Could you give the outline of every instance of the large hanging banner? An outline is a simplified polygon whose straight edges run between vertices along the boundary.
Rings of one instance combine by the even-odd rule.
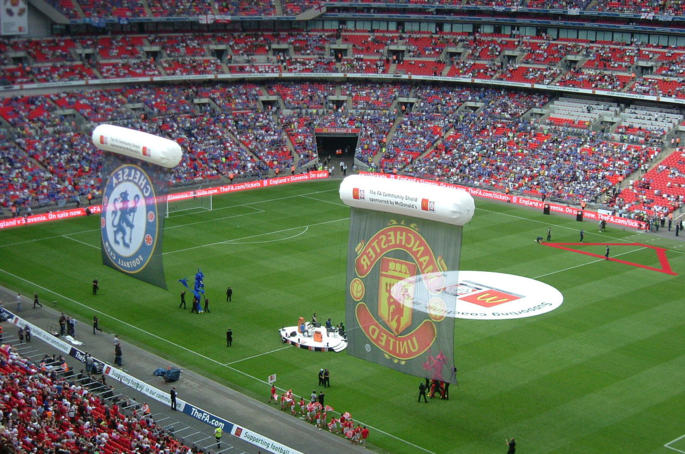
[[[110,153],[104,153],[103,178],[104,183],[100,226],[103,263],[128,275],[166,289],[162,258],[162,234],[164,226],[164,210],[168,184],[168,169],[178,164],[182,156],[180,148],[175,142],[145,133],[109,125],[100,125],[93,132],[92,139],[95,146]]]
[[[9,35],[28,35],[28,6],[26,0],[4,0],[0,12],[0,35],[6,36]]]
[[[455,279],[459,264],[463,224],[471,219],[474,209],[473,199],[466,192],[427,183],[405,182],[378,177],[354,175],[345,179],[340,188],[341,200],[352,207],[348,253],[346,315],[348,343],[348,352],[354,356],[381,364],[409,374],[454,383],[454,318],[448,315],[454,313],[456,294],[445,290],[452,285],[446,278]]]
[[[103,169],[104,174],[108,176],[103,188],[103,196],[101,216],[102,263],[131,276],[166,289],[162,259],[162,235],[165,217],[163,200],[167,190],[161,169],[112,154],[106,154]]]

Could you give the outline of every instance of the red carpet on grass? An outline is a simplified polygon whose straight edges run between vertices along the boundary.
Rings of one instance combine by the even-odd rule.
[[[542,242],[543,245],[582,254],[602,259],[606,258],[603,254],[599,254],[572,247],[573,246],[601,246],[605,247],[624,246],[637,246],[654,250],[660,263],[661,268],[654,267],[624,260],[609,256],[608,260],[621,263],[632,266],[642,268],[667,274],[677,276],[677,273],[673,272],[666,255],[666,249],[641,243],[592,243],[580,242],[564,243]]]

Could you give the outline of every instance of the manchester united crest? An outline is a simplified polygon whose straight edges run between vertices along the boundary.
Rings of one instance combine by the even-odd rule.
[[[421,274],[439,274],[447,269],[442,257],[436,257],[430,245],[420,232],[416,224],[405,225],[395,220],[391,220],[388,225],[375,232],[370,238],[357,244],[354,271],[355,275],[350,284],[350,295],[356,302],[354,312],[356,321],[369,342],[395,363],[403,364],[408,360],[416,358],[427,352],[435,342],[437,334],[436,319],[429,317],[425,311],[415,311],[414,300],[416,292],[415,281],[409,278]],[[377,286],[370,293],[368,285],[374,285],[377,280]],[[435,298],[439,298],[439,289],[435,292]],[[397,285],[401,286],[398,292]]]

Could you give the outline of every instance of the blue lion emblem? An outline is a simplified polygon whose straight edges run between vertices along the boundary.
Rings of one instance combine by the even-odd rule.
[[[130,244],[134,228],[134,221],[138,203],[141,197],[136,193],[133,202],[129,201],[129,196],[128,191],[124,190],[112,201],[115,208],[111,221],[111,224],[114,229],[113,242],[118,245],[121,244],[126,248],[130,248]]]
[[[103,207],[100,224],[103,256],[104,263],[127,273],[138,273],[145,269],[155,252],[159,235],[159,230],[157,200],[154,189],[154,184],[143,168],[132,164],[123,164],[111,172],[103,190]]]

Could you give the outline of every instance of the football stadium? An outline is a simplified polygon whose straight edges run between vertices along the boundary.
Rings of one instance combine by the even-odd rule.
[[[685,241],[685,3],[681,1],[397,0],[199,0],[5,0],[0,19],[0,453],[434,453],[685,453]]]

